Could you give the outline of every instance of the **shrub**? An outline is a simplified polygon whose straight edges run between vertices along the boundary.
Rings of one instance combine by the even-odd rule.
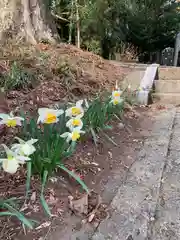
[[[19,65],[15,62],[14,62],[11,67],[10,72],[1,77],[1,87],[3,87],[5,91],[12,90],[16,90],[28,88],[33,86],[32,85],[35,81],[35,77],[30,72],[26,71],[23,69],[21,69]]]

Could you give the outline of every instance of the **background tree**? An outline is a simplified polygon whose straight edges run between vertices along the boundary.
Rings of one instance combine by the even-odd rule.
[[[133,44],[138,47],[140,54],[145,52],[149,53],[158,52],[162,51],[166,47],[174,45],[175,37],[179,30],[180,16],[177,10],[178,4],[176,1],[158,0],[135,0],[132,5],[126,6],[128,14],[127,13],[128,19],[128,29],[129,29],[128,33],[127,40]]]

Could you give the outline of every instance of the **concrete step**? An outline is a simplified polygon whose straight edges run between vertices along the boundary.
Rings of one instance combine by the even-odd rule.
[[[155,85],[155,92],[158,93],[180,93],[180,79],[178,80],[156,80],[154,81]]]
[[[180,78],[180,67],[160,67],[158,70],[158,76],[160,80],[179,80]]]
[[[153,93],[152,96],[154,100],[157,100],[165,104],[173,104],[177,105],[180,104],[180,93]]]

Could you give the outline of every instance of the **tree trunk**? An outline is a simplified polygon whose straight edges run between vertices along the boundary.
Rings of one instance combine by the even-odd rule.
[[[0,0],[0,7],[1,11],[0,18],[0,41],[5,40],[8,38],[14,38],[18,41],[24,41],[28,42],[32,44],[36,44],[37,42],[41,42],[42,40],[50,42],[55,42],[55,39],[57,39],[57,35],[56,28],[51,15],[50,14],[50,8],[49,11],[45,5],[43,0]]]
[[[79,8],[77,0],[75,0],[76,14],[76,29],[77,33],[76,40],[76,44],[77,48],[80,48],[80,25],[79,12]]]

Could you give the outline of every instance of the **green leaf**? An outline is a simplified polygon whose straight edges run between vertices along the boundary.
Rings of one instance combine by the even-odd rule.
[[[46,202],[44,196],[44,190],[47,180],[48,175],[48,171],[46,169],[43,174],[42,185],[41,189],[41,193],[40,197],[41,203],[44,209],[48,216],[51,216],[52,215]]]
[[[87,193],[89,193],[89,190],[85,183],[74,173],[66,168],[64,165],[60,164],[57,166],[66,172],[78,182]]]
[[[52,215],[48,206],[45,199],[43,194],[42,193],[40,197],[41,203],[45,211],[48,216],[52,216]]]
[[[97,147],[97,142],[98,142],[96,134],[93,128],[90,128],[91,133],[95,144]]]
[[[106,130],[112,130],[113,128],[113,127],[109,125],[105,125],[104,128]]]
[[[25,199],[27,200],[29,195],[30,189],[31,178],[32,170],[32,163],[31,162],[27,162],[27,172],[26,187],[26,192]]]
[[[0,217],[7,216],[16,216],[16,214],[11,212],[0,212]]]
[[[33,225],[31,221],[30,221],[22,214],[10,205],[6,203],[4,203],[3,206],[9,210],[12,214],[12,215],[17,217],[24,225],[31,229],[33,229]]]

